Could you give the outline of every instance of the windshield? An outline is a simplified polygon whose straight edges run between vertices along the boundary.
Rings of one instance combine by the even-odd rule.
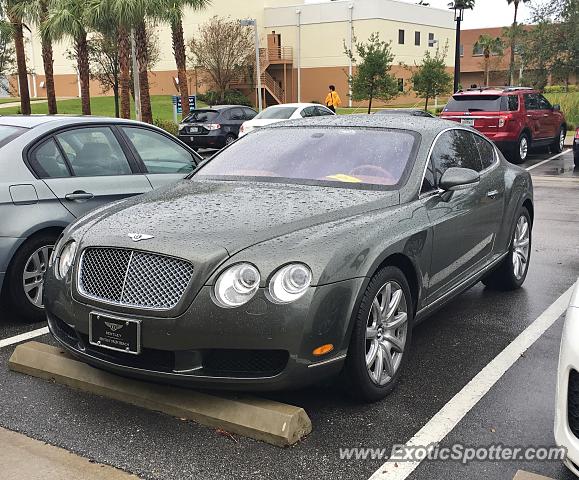
[[[26,129],[24,128],[4,125],[0,125],[0,147],[8,143],[15,138],[22,134]]]
[[[214,110],[195,110],[190,113],[190,115],[184,119],[185,122],[209,122],[215,120],[219,116],[219,112]]]
[[[264,110],[255,117],[255,119],[261,119],[266,120],[273,119],[282,120],[289,119],[294,113],[298,109],[295,107],[271,107]]]
[[[460,95],[451,98],[444,110],[446,112],[497,112],[507,110],[505,103],[506,103],[506,97],[495,95],[474,95],[470,96],[466,95]]]
[[[194,178],[206,177],[230,180],[245,178],[267,181],[289,180],[293,183],[316,184],[336,184],[392,186],[399,184],[414,158],[419,136],[417,133],[403,130],[335,127],[327,128],[305,128],[287,127],[258,130],[249,137],[244,137],[218,154],[197,172]]]

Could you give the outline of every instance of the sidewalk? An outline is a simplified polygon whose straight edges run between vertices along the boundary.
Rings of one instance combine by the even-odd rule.
[[[69,480],[73,479],[94,480],[137,480],[139,478],[109,466],[98,464],[64,450],[27,437],[21,434],[0,428],[0,470],[2,480]]]

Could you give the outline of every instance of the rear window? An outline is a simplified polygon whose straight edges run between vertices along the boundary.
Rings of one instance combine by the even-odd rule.
[[[271,107],[264,110],[255,117],[255,119],[270,119],[285,120],[290,118],[297,109],[298,108],[292,107]]]
[[[458,95],[450,99],[444,111],[447,112],[491,112],[508,111],[508,104],[507,97],[498,95]]]
[[[0,147],[6,144],[20,135],[27,129],[24,128],[4,125],[0,125]]]
[[[391,186],[398,185],[413,162],[418,141],[418,134],[403,130],[350,128],[279,128],[258,130],[249,137],[244,137],[213,157],[193,178],[207,178],[228,180],[247,179],[287,183],[348,185],[352,187],[368,185]]]
[[[190,114],[184,121],[189,122],[210,122],[215,120],[219,116],[219,112],[214,110],[193,110]]]

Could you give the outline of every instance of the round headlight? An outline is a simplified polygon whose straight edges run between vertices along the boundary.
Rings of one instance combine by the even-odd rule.
[[[290,264],[278,270],[271,279],[269,286],[269,294],[273,302],[282,304],[292,302],[298,299],[304,295],[311,284],[312,278],[311,270],[305,264]]]
[[[220,275],[215,284],[214,291],[214,299],[219,306],[227,308],[232,308],[240,306],[248,302],[255,294],[259,288],[260,280],[260,274],[256,267],[247,263],[243,263],[232,266]]]
[[[65,245],[60,254],[57,265],[57,272],[59,277],[63,278],[66,276],[74,262],[77,246],[76,241],[71,241]]]

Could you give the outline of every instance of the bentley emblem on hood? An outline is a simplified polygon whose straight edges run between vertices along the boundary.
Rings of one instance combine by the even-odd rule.
[[[146,240],[154,238],[152,235],[142,234],[133,233],[129,233],[128,236],[135,242]]]

